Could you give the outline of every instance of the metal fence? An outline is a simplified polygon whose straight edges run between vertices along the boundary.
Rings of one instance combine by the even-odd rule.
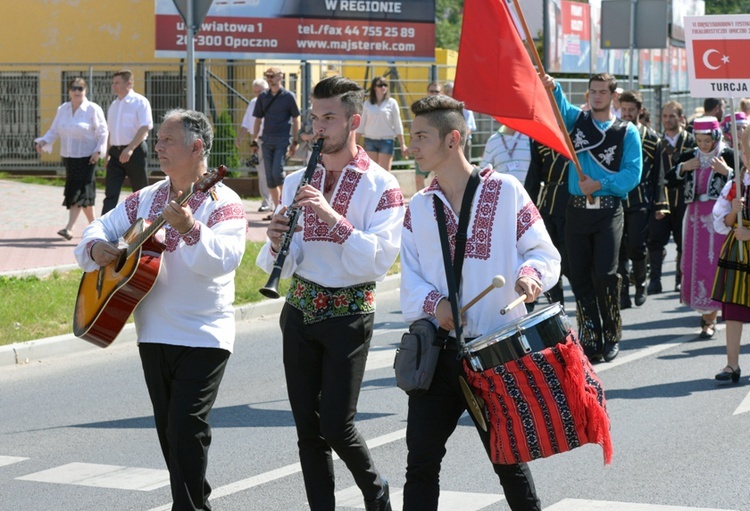
[[[68,100],[67,84],[73,77],[82,76],[88,83],[88,99],[100,105],[106,112],[114,97],[111,91],[111,75],[119,69],[128,68],[134,73],[134,90],[146,96],[151,104],[155,127],[149,138],[149,172],[158,172],[159,166],[154,148],[155,136],[163,116],[169,109],[186,106],[186,68],[182,63],[140,65],[101,64],[0,65],[0,172],[62,173],[58,142],[52,155],[37,155],[32,140],[48,131],[59,105]],[[252,93],[252,80],[261,77],[267,66],[276,65],[285,70],[284,87],[295,92],[303,112],[309,105],[309,84],[334,73],[348,76],[367,87],[374,76],[385,75],[391,84],[391,93],[400,105],[407,139],[411,121],[410,104],[424,96],[429,82],[435,80],[442,82],[455,79],[455,67],[418,63],[399,65],[322,61],[293,63],[212,61],[199,61],[196,88],[196,108],[205,112],[214,123],[215,139],[211,165],[226,163],[233,171],[246,172],[250,146],[236,149],[234,141]],[[660,89],[641,89],[647,107],[652,111],[652,125],[657,130],[660,126],[660,105],[671,99],[682,101],[686,117],[691,114],[700,101],[683,94],[675,95]],[[492,117],[476,113],[477,129],[472,138],[472,161],[480,161],[487,139],[500,126]],[[583,103],[587,79],[560,79],[568,100],[575,104]],[[409,168],[414,164],[397,151],[393,168]],[[493,94],[492,85],[488,84],[487,94]]]

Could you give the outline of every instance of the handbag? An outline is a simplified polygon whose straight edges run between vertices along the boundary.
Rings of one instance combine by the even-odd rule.
[[[397,386],[411,396],[425,393],[430,387],[436,367],[440,352],[447,344],[449,332],[442,328],[437,329],[429,319],[419,319],[411,324],[408,332],[403,334],[395,356],[394,365]],[[456,239],[455,256],[455,264],[451,264],[451,259],[443,203],[437,196],[433,196],[434,203],[438,218],[437,226],[440,234],[442,251],[449,291],[449,298],[453,314],[457,339],[462,339],[462,331],[458,309],[458,284],[460,280],[467,235],[468,223],[472,200],[479,183],[479,169],[475,167],[471,175],[463,196]]]

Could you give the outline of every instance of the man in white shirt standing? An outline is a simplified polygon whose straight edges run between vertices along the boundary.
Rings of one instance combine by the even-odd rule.
[[[235,145],[239,150],[245,137],[249,134],[252,140],[254,133],[256,119],[253,115],[258,96],[263,92],[269,89],[268,81],[261,79],[257,79],[252,82],[252,88],[254,97],[249,103],[241,124],[240,131],[237,137]],[[259,187],[259,192],[262,199],[262,203],[258,211],[263,212],[270,211],[272,202],[265,174],[265,169],[262,148],[261,149],[262,141],[260,138],[263,130],[263,123],[261,118],[261,123],[260,130],[257,135],[256,145],[253,150],[257,156],[255,167],[257,171]]]
[[[109,131],[107,167],[102,215],[116,207],[125,177],[129,178],[133,193],[149,184],[146,169],[147,145],[145,141],[149,132],[153,127],[152,113],[149,101],[143,96],[133,91],[133,75],[131,70],[121,70],[113,75],[112,89],[117,98],[111,104],[107,113],[107,120]]]
[[[531,160],[531,150],[529,137],[506,126],[502,126],[487,141],[481,163],[480,168],[490,165],[498,172],[511,174],[524,184]]]

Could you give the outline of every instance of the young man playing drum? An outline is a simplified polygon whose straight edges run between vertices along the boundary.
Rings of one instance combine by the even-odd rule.
[[[473,338],[492,333],[522,316],[526,310],[516,306],[503,316],[499,311],[523,293],[527,295],[526,302],[533,302],[542,291],[550,288],[559,280],[560,256],[551,241],[537,209],[519,181],[514,176],[497,174],[488,168],[480,172],[480,182],[473,199],[469,220],[465,256],[459,292],[460,307],[486,288],[497,274],[503,275],[508,284],[490,293],[467,311],[462,319],[464,338]],[[450,241],[454,245],[462,199],[473,168],[464,155],[462,149],[467,129],[463,114],[463,103],[443,95],[424,98],[413,104],[412,138],[409,150],[422,169],[435,172],[436,180],[412,198],[404,222],[401,253],[402,271],[401,302],[405,320],[409,322],[425,318],[450,331],[454,326],[443,259],[435,249],[441,245],[433,200],[434,195],[439,198],[445,211]],[[441,351],[432,384],[426,393],[409,398],[407,433],[408,456],[403,510],[438,510],[440,464],[446,452],[445,445],[467,405],[458,378],[464,374],[463,361],[457,358],[458,342],[451,336],[445,350]],[[492,465],[498,475],[508,503],[513,510],[542,510],[529,469],[525,464]],[[489,454],[489,435],[477,426],[482,441]]]

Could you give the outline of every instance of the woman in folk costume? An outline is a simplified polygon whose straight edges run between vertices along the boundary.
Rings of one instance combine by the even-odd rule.
[[[749,121],[745,113],[740,111],[734,113],[736,127],[738,140],[742,140],[742,136],[748,125]],[[730,148],[734,148],[731,131],[731,124],[732,114],[725,115],[721,124],[724,139],[726,143]]]
[[[740,342],[744,323],[750,322],[750,174],[747,170],[750,165],[750,130],[746,130],[740,138],[744,166],[740,196],[738,198],[736,184],[732,180],[726,184],[713,208],[714,229],[719,233],[727,235],[720,255],[712,294],[713,299],[722,303],[722,315],[726,324],[727,366],[715,376],[716,380],[738,382],[741,374],[739,363]],[[741,212],[741,228],[738,216]]]
[[[667,187],[684,187],[685,201],[687,205],[683,223],[683,241],[681,267],[682,277],[680,300],[701,314],[701,327],[700,338],[707,339],[714,336],[716,319],[720,304],[712,299],[711,294],[723,236],[714,231],[712,209],[727,181],[731,179],[734,163],[733,152],[722,142],[722,135],[718,120],[714,117],[706,116],[694,120],[694,131],[697,147],[681,153],[676,165],[666,173]]]

